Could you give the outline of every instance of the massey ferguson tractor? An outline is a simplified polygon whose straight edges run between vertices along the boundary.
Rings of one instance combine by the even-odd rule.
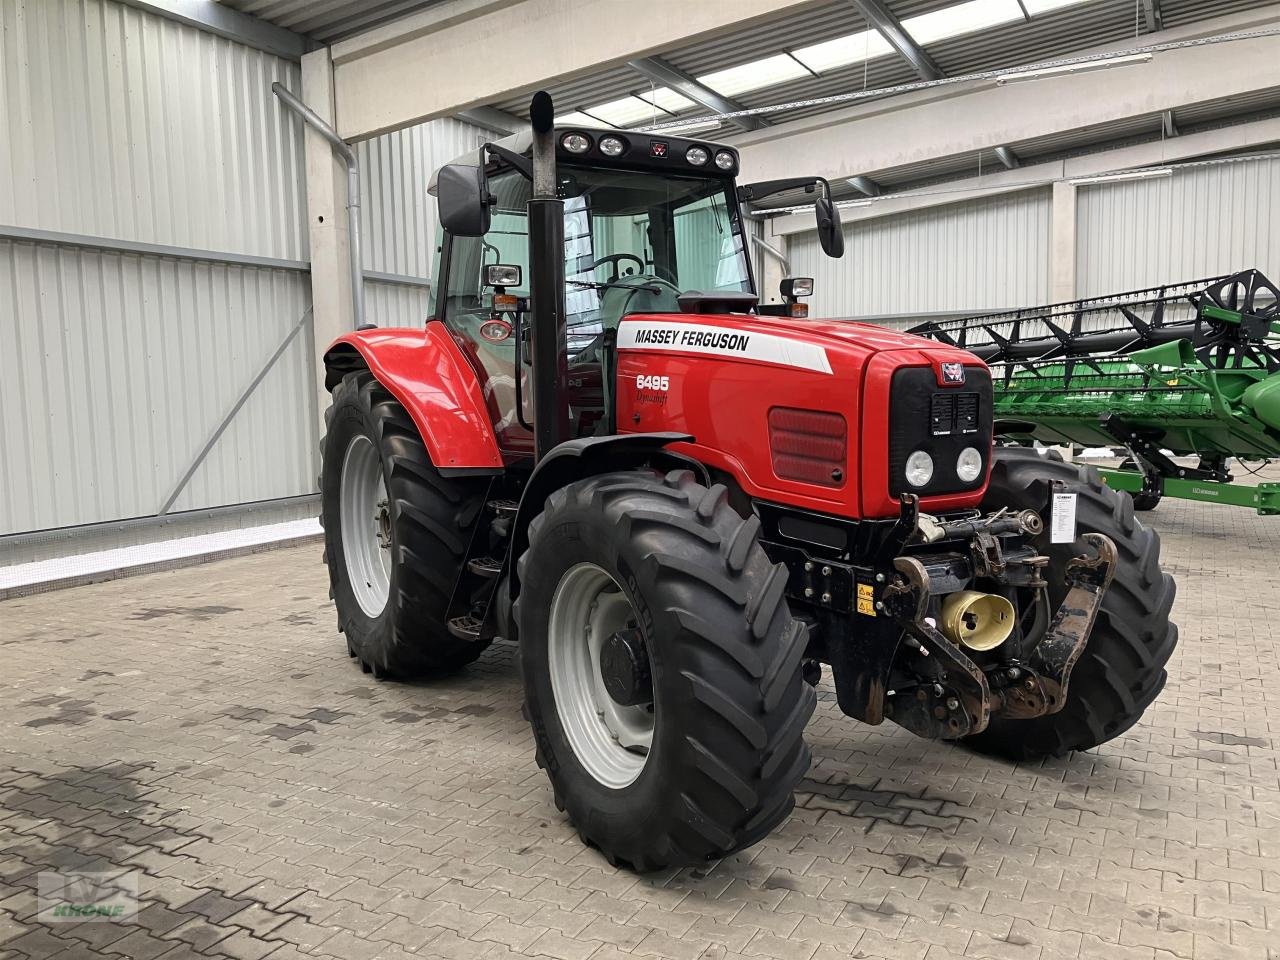
[[[762,304],[748,252],[742,204],[790,189],[812,192],[823,250],[840,257],[844,238],[825,180],[811,176],[738,186],[735,148],[666,134],[554,127],[550,97],[535,96],[530,128],[441,168],[431,184],[443,226],[434,306],[424,328],[359,330],[341,337],[324,354],[332,401],[323,445],[322,510],[333,599],[351,657],[376,678],[442,674],[473,662],[496,636],[518,642],[526,715],[558,806],[611,861],[640,871],[711,861],[759,841],[787,816],[811,758],[803,736],[825,663],[841,710],[851,717],[1021,760],[1092,748],[1128,730],[1162,689],[1177,633],[1169,618],[1175,583],[1160,570],[1158,536],[1135,519],[1130,497],[1105,486],[1094,471],[1001,442],[988,366],[957,346],[857,323],[807,318],[811,279],[784,279],[781,304]]]

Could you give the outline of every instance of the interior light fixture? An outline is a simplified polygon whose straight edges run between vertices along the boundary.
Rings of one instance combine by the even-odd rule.
[[[1100,59],[1083,61],[1055,66],[1049,66],[1000,74],[995,78],[997,84],[1002,85],[1013,82],[1032,81],[1059,76],[1089,72],[1151,61],[1153,56],[1150,52]]]
[[[1069,179],[1069,183],[1076,186],[1148,179],[1172,176],[1172,168],[1168,167],[1128,171]]]

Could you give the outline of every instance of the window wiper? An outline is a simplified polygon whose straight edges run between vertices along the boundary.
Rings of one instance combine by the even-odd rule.
[[[656,295],[662,294],[661,288],[654,286],[648,286],[634,285],[615,281],[611,282],[586,281],[567,279],[566,283],[575,286],[594,289],[619,288],[644,291]]]

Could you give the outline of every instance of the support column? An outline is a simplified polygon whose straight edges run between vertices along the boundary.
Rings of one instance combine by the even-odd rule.
[[[1076,187],[1068,181],[1056,181],[1053,185],[1051,215],[1050,272],[1050,302],[1070,301],[1077,298],[1076,254],[1077,250],[1077,224]]]
[[[347,213],[347,169],[323,136],[304,123],[306,184],[313,314],[313,331],[318,409],[323,430],[323,415],[329,404],[329,395],[324,386],[323,352],[335,337],[353,328]],[[328,47],[302,56],[302,100],[329,124],[335,125],[333,70]]]
[[[775,304],[783,302],[778,288],[786,273],[783,263],[769,251],[760,248],[758,261],[760,265],[759,277],[760,291],[760,303],[765,304]],[[765,220],[762,239],[785,256],[789,255],[789,237],[773,234],[773,218]]]

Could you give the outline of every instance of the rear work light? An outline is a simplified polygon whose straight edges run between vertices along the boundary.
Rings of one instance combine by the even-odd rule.
[[[779,478],[830,487],[842,486],[845,479],[847,460],[847,423],[842,415],[832,412],[776,407],[768,413],[770,448],[774,473]]]

